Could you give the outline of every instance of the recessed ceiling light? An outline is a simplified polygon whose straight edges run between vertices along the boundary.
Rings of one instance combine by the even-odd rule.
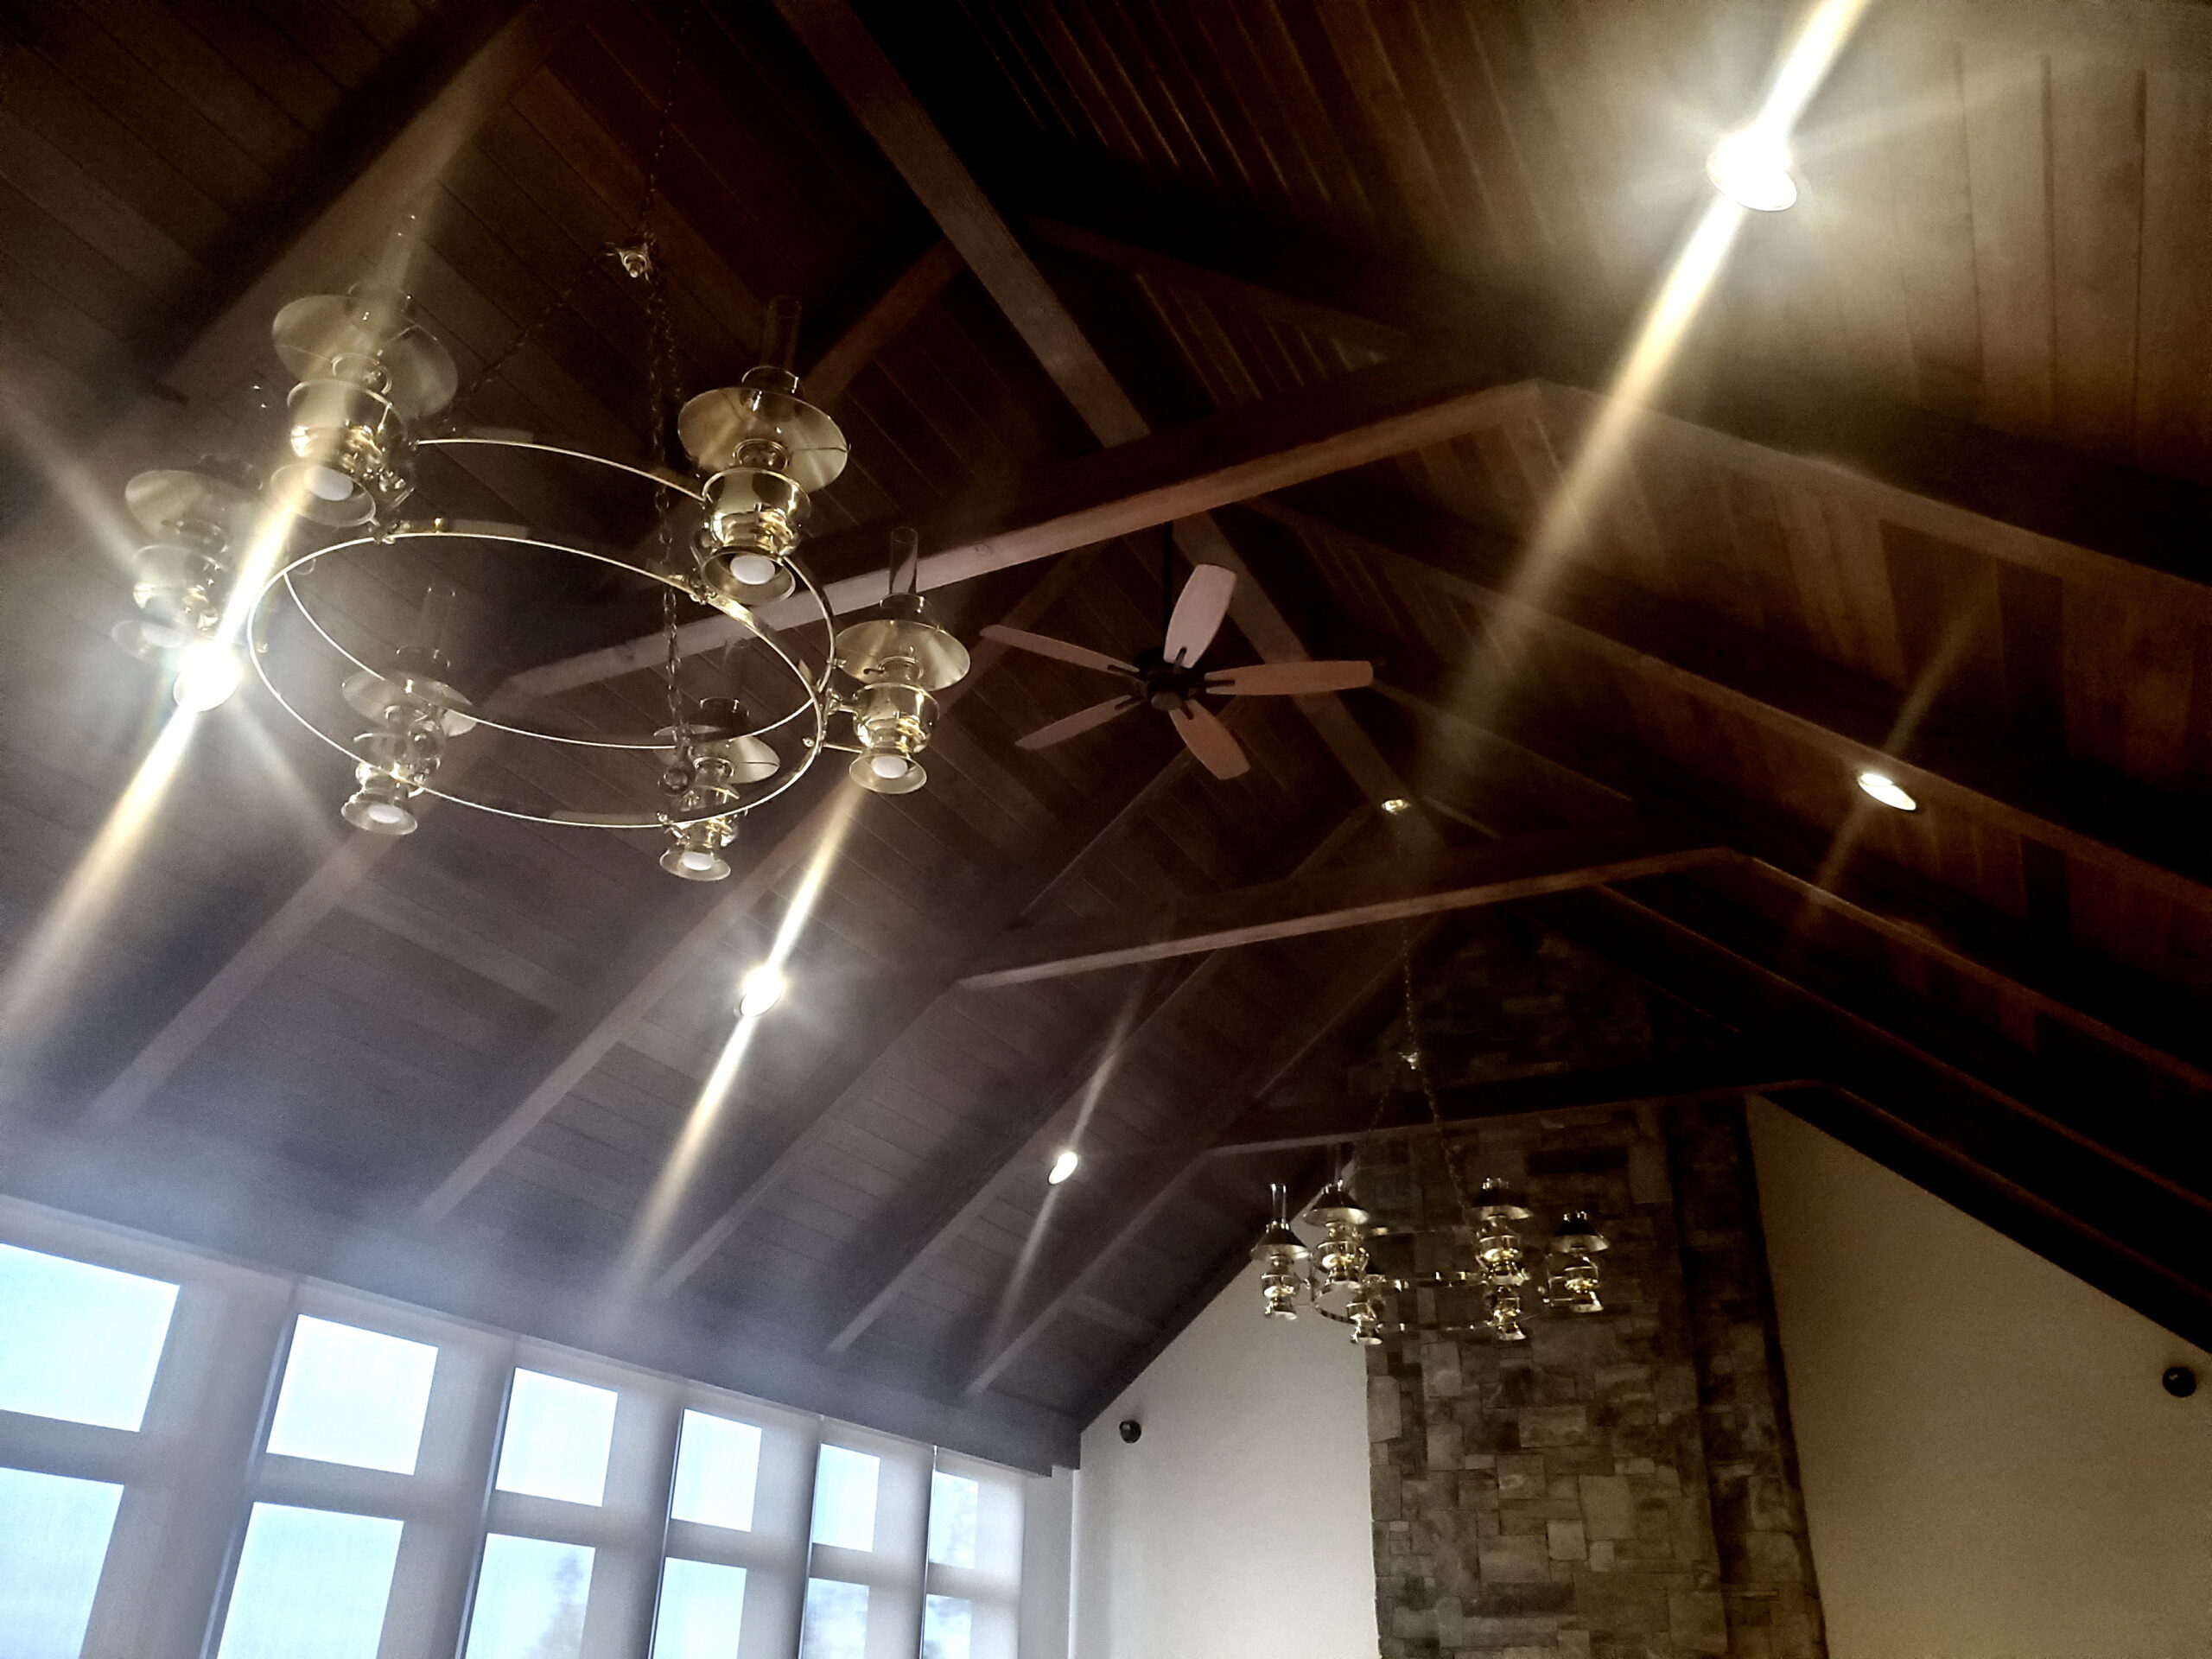
[[[1707,161],[1707,178],[1722,194],[1745,208],[1767,213],[1783,211],[1796,203],[1799,191],[1791,173],[1789,150],[1778,137],[1755,126],[1729,135],[1716,146]]]
[[[1918,802],[1892,779],[1881,772],[1863,769],[1856,774],[1856,782],[1861,791],[1874,800],[1898,810],[1909,812],[1917,810]]]
[[[1046,1177],[1048,1184],[1055,1185],[1064,1183],[1074,1173],[1080,1162],[1079,1155],[1072,1148],[1061,1151],[1052,1166]]]
[[[781,1000],[788,986],[785,976],[772,966],[764,963],[750,970],[741,982],[739,1007],[740,1015],[748,1019],[757,1019],[772,1009]]]
[[[1380,803],[1381,810],[1387,814],[1395,816],[1401,815],[1411,810],[1412,803],[1408,798],[1395,797],[1385,799]]]

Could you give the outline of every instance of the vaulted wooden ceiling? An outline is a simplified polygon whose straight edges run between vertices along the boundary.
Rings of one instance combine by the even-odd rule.
[[[1638,977],[1699,1036],[1681,1060],[1455,1090],[1475,1113],[1772,1084],[1793,1107],[2188,1336],[2212,1335],[2211,1181],[2196,1131],[2212,1086],[2207,516],[2212,442],[2212,13],[2182,4],[1876,3],[1797,128],[1800,205],[1745,220],[1597,488],[1567,500],[1629,343],[1710,198],[1704,155],[1754,109],[1802,15],[1782,3],[899,0],[45,3],[11,11],[0,80],[0,358],[6,369],[5,1076],[0,1177],[10,1190],[1025,1463],[1055,1458],[1241,1259],[1265,1188],[1363,1117],[1344,1066],[1391,1016],[1401,917],[1447,950],[1456,911],[1496,905]],[[848,606],[880,595],[887,527],[917,524],[941,612],[964,639],[1000,620],[1123,654],[1157,628],[1160,542],[1244,575],[1220,661],[1371,655],[1373,691],[1235,709],[1255,772],[1216,783],[1144,718],[1039,753],[1014,740],[1096,696],[1080,671],[980,645],[912,796],[859,803],[813,779],[750,820],[728,883],[670,882],[652,842],[437,810],[403,842],[343,830],[344,763],[251,698],[202,724],[149,833],[118,861],[97,841],[152,740],[156,685],[105,639],[128,602],[121,480],[204,452],[267,453],[285,382],[265,343],[273,308],[395,256],[467,387],[454,418],[649,459],[646,312],[607,249],[632,237],[658,149],[654,216],[687,390],[728,382],[751,363],[769,296],[804,301],[808,388],[846,425],[855,463],[820,499],[808,556]],[[656,706],[654,613],[626,589],[492,562],[455,567],[474,693],[598,730]],[[470,514],[634,542],[650,509],[561,475],[442,462],[425,484]],[[830,837],[792,978],[718,1111],[696,1109],[731,1026],[730,999]],[[429,567],[398,556],[330,595],[367,640],[398,639]],[[634,1295],[605,1294],[689,1125],[688,1175]],[[489,741],[469,762],[489,787],[535,789],[528,764]],[[1906,816],[1859,794],[1858,769],[1887,772],[1921,803]],[[1048,1198],[1043,1166],[1073,1138],[1085,1171]],[[696,684],[722,670],[712,626],[688,632]]]

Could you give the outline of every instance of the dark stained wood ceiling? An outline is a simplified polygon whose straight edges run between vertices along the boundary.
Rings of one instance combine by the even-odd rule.
[[[1656,988],[1688,1069],[1637,1071],[1593,1051],[1588,1076],[1454,1096],[1470,1112],[1772,1082],[1796,1109],[2188,1335],[2212,1331],[2203,997],[2212,987],[2212,573],[2202,551],[2212,493],[2212,10],[2152,3],[1875,5],[1798,127],[1799,207],[1745,221],[1643,418],[1564,535],[1555,512],[1637,321],[1707,200],[1704,154],[1755,108],[1800,9],[1713,0],[1325,0],[1187,7],[1166,0],[340,4],[39,3],[0,16],[0,367],[7,374],[0,920],[10,950],[0,1173],[8,1189],[1032,1465],[1056,1457],[1240,1259],[1270,1178],[1301,1179],[1313,1137],[1364,1120],[1344,1068],[1392,1015],[1396,929],[1341,925],[1355,903],[1412,895],[1427,949],[1451,948],[1450,906],[1493,902]],[[252,696],[203,724],[149,835],[71,888],[154,734],[156,683],[105,639],[129,603],[119,484],[139,467],[270,448],[284,378],[265,347],[269,312],[393,257],[462,373],[458,419],[649,459],[646,308],[607,251],[632,238],[658,149],[653,217],[687,390],[748,366],[770,296],[804,302],[804,362],[855,449],[811,527],[823,576],[864,584],[893,524],[920,525],[942,615],[966,639],[999,619],[1123,655],[1155,631],[1162,547],[1248,572],[1218,661],[1371,655],[1374,691],[1234,709],[1255,772],[1216,783],[1146,717],[1039,753],[1014,740],[1098,695],[1082,671],[985,645],[948,711],[921,794],[845,804],[823,775],[753,817],[723,885],[669,881],[652,838],[563,831],[441,808],[404,842],[343,830],[346,765]],[[473,683],[588,732],[653,710],[652,611],[626,589],[538,566],[451,559]],[[425,481],[468,514],[634,542],[650,507],[566,474],[444,462]],[[836,838],[777,1010],[702,1125],[736,978],[761,956],[826,834]],[[373,645],[402,637],[429,565],[399,556],[331,587],[330,601]],[[675,1159],[689,1176],[653,1228],[643,1292],[606,1294]],[[1183,933],[1256,923],[1262,942],[1202,951],[1136,919],[1181,905]],[[1923,810],[1890,812],[1852,786],[1862,766],[1897,777]],[[500,790],[541,780],[490,742],[471,764]],[[1066,972],[1091,930],[1143,959]],[[1374,810],[1398,792],[1421,803],[1407,842]],[[1084,1171],[1049,1190],[1042,1170],[1071,1141]],[[1050,971],[963,987],[1016,958]],[[1428,857],[1503,841],[1491,863]]]

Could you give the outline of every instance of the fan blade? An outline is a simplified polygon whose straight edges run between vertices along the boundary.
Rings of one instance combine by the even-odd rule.
[[[1036,749],[1052,746],[1103,724],[1128,709],[1137,706],[1137,698],[1126,695],[1096,705],[1064,718],[1017,740],[1017,747]]]
[[[1162,652],[1167,663],[1185,666],[1194,664],[1210,645],[1225,614],[1236,582],[1235,574],[1223,566],[1197,565],[1174,605],[1166,629]]]
[[[989,625],[980,631],[982,637],[997,640],[1003,645],[1077,665],[1105,671],[1135,675],[1135,666],[1096,652],[1058,639],[999,625]]]
[[[1371,662],[1339,660],[1268,664],[1216,671],[1206,677],[1205,690],[1222,696],[1268,695],[1309,695],[1345,690],[1370,685],[1375,677]]]
[[[1187,703],[1170,713],[1177,731],[1193,755],[1216,779],[1230,779],[1245,773],[1249,768],[1249,760],[1232,734],[1211,711],[1196,703]]]

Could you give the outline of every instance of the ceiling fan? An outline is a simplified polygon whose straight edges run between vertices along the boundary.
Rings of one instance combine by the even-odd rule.
[[[1354,689],[1371,683],[1374,667],[1367,661],[1300,661],[1208,671],[1197,667],[1225,615],[1237,578],[1228,568],[1198,564],[1165,618],[1162,643],[1126,661],[1071,643],[998,625],[985,626],[981,633],[1009,646],[1114,675],[1126,681],[1128,689],[1114,697],[1047,725],[1018,740],[1018,747],[1032,749],[1048,747],[1103,724],[1128,709],[1145,705],[1166,714],[1193,757],[1217,779],[1233,779],[1249,771],[1250,761],[1236,738],[1201,699],[1204,696],[1312,695]],[[1163,560],[1163,601],[1170,589]]]

